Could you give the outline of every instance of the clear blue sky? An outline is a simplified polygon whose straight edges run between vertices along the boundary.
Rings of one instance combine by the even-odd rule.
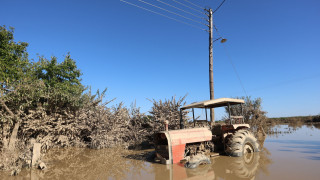
[[[152,13],[116,0],[94,0],[90,1],[72,0],[37,0],[2,0],[0,8],[0,25],[15,26],[15,40],[29,42],[28,52],[31,58],[37,59],[37,53],[46,57],[57,56],[61,62],[68,51],[76,61],[78,66],[83,71],[82,82],[86,85],[91,85],[93,90],[108,88],[107,99],[117,98],[116,103],[123,101],[128,107],[135,99],[137,104],[145,112],[149,111],[152,104],[146,98],[162,99],[169,98],[175,95],[179,97],[188,93],[187,103],[209,99],[208,66],[208,33],[204,31]],[[266,1],[246,0],[226,0],[225,4],[214,14],[214,21],[220,32],[228,41],[223,45],[217,41],[214,45],[214,70],[215,98],[241,96],[245,94],[230,62],[231,59],[240,77],[247,94],[255,98],[260,96],[263,100],[263,109],[267,111],[269,117],[305,115],[320,114],[320,34],[320,1],[314,0],[270,0]],[[205,28],[205,26],[147,5],[137,0],[125,0],[191,24]],[[144,0],[198,21],[205,23],[205,21],[169,7],[155,0]],[[200,6],[216,8],[221,1],[213,0],[188,0]],[[160,0],[166,3],[176,6],[194,14],[206,18],[203,14],[178,4],[171,0]],[[184,0],[175,0],[196,9],[202,10]],[[222,112],[218,111],[216,116],[221,118]]]

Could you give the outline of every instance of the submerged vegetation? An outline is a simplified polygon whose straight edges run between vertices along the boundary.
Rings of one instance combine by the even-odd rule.
[[[286,117],[270,118],[268,118],[267,122],[272,124],[273,123],[277,124],[282,123],[287,123],[291,124],[298,123],[313,123],[320,122],[320,115],[317,115],[313,116],[300,116]]]

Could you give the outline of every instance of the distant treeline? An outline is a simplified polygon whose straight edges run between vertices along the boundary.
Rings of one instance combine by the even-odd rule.
[[[300,122],[307,123],[316,122],[320,122],[320,115],[316,115],[314,116],[300,116],[286,117],[270,118],[267,119],[267,123],[272,123],[270,124],[275,123],[277,124],[282,123],[293,123]]]

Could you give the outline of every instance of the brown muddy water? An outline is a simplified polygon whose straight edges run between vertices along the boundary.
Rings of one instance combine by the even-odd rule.
[[[0,179],[136,179],[141,180],[146,179],[171,180],[190,179],[188,180],[206,179],[210,180],[223,179],[304,179],[320,179],[320,127],[316,125],[293,127],[287,125],[283,125],[273,128],[277,132],[282,132],[267,137],[262,151],[246,157],[237,158],[222,156],[211,158],[212,164],[202,165],[195,169],[187,169],[178,164],[172,165],[162,165],[148,161],[148,157],[153,150],[141,151],[126,151],[119,149],[110,149],[96,150],[71,148],[67,149],[54,149],[49,151],[45,156],[44,160],[48,167],[46,171],[24,169],[18,176],[14,177],[8,176],[8,172],[0,172]]]

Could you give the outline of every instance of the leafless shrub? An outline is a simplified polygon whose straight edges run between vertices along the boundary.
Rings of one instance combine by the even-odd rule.
[[[155,123],[155,130],[158,131],[162,129],[163,131],[164,124],[163,126],[163,121],[168,120],[169,122],[169,129],[180,129],[180,113],[179,108],[185,105],[186,104],[185,100],[187,95],[183,96],[185,97],[180,97],[177,101],[175,96],[174,96],[170,99],[165,99],[163,102],[162,100],[156,101],[155,99],[149,100],[149,101],[153,103],[152,109],[148,112],[153,116]],[[186,117],[187,113],[188,112],[183,112],[183,116]]]
[[[34,138],[38,142],[42,143],[42,150],[44,151],[50,148],[57,147],[66,147],[73,146],[80,147],[101,148],[117,146],[121,145],[127,148],[127,147],[137,145],[142,142],[150,140],[153,132],[151,119],[143,113],[140,112],[140,109],[133,104],[130,108],[124,107],[123,103],[109,107],[107,106],[110,101],[102,102],[106,91],[98,92],[92,95],[90,90],[81,98],[85,102],[84,106],[75,112],[66,110],[60,111],[56,113],[48,112],[47,109],[39,104],[33,109],[29,109],[19,113],[21,124],[18,134],[18,138],[27,142],[30,138]],[[2,146],[3,138],[2,132],[6,127],[9,128],[7,132],[11,132],[12,126],[8,123],[10,122],[3,109],[0,109],[0,117],[5,117],[0,124],[0,129],[1,133],[0,140],[1,140],[0,147]]]
[[[21,135],[26,138],[31,137],[36,138],[38,142],[42,143],[42,148],[44,150],[54,147],[67,147],[71,146],[82,147],[86,146],[87,147],[100,149],[101,148],[119,146],[127,147],[141,143],[146,139],[146,135],[150,135],[152,131],[152,126],[148,124],[150,122],[145,114],[140,113],[140,108],[138,108],[134,105],[129,109],[123,106],[123,103],[110,107],[106,107],[109,102],[102,102],[106,90],[101,93],[98,92],[92,96],[90,91],[86,96],[88,103],[75,114],[65,111],[62,113],[57,114],[57,113],[48,115],[43,109],[39,108],[35,111],[30,111],[24,121]]]

